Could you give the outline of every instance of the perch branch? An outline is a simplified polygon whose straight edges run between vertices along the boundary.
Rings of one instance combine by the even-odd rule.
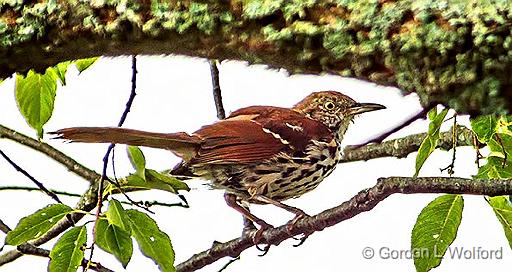
[[[277,245],[283,241],[298,235],[319,231],[349,219],[363,212],[371,210],[379,203],[392,194],[444,193],[453,194],[465,194],[495,196],[512,194],[512,179],[504,180],[474,180],[462,178],[438,177],[423,177],[419,178],[401,177],[379,178],[376,185],[360,192],[347,201],[335,207],[324,211],[316,215],[299,220],[290,231],[286,225],[269,229],[263,232],[261,243]],[[239,237],[224,243],[216,243],[210,249],[196,254],[176,267],[178,272],[195,271],[224,257],[238,257],[240,253],[254,245],[252,238],[256,231],[250,231]]]

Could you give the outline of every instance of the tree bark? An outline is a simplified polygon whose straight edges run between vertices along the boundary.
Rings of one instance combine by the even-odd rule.
[[[440,103],[451,107],[462,113],[478,114],[511,112],[512,106],[512,77],[508,74],[512,67],[511,5],[506,1],[494,3],[487,1],[416,1],[408,0],[300,1],[214,0],[160,1],[137,0],[129,1],[11,1],[0,5],[0,79],[17,72],[23,73],[32,68],[39,71],[63,61],[100,55],[113,56],[136,54],[142,55],[179,54],[224,60],[231,59],[264,64],[277,68],[284,68],[293,73],[328,73],[357,78],[400,88],[404,94],[416,92],[424,107]]]

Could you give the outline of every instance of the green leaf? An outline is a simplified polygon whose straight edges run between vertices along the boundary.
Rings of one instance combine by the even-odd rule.
[[[178,190],[185,190],[189,191],[190,189],[187,184],[171,176],[163,174],[151,169],[146,169],[146,180],[144,180],[137,175],[131,175],[127,177],[125,183],[121,184],[123,188],[132,189],[154,189],[167,191],[176,194]],[[116,189],[112,187],[112,191]]]
[[[120,202],[114,199],[113,199],[109,201],[109,205],[106,214],[107,219],[109,223],[117,226],[125,231],[130,232],[130,224],[125,211]]]
[[[57,85],[55,79],[52,75],[52,72],[48,72],[49,70],[43,75],[36,73],[30,70],[25,78],[21,75],[16,75],[16,86],[15,95],[19,110],[29,125],[36,130],[39,138],[42,138],[43,131],[42,127],[50,118],[53,111]]]
[[[485,143],[486,143],[491,139],[495,132],[497,125],[497,119],[495,115],[486,115],[482,116],[479,116],[473,119],[471,119],[471,126],[477,137],[480,142]]]
[[[84,257],[84,250],[87,237],[87,230],[85,226],[79,226],[71,229],[62,235],[56,243],[50,252],[50,260],[48,268],[48,272],[76,272]]]
[[[145,180],[146,179],[145,170],[145,165],[146,163],[144,155],[138,146],[127,146],[127,150],[129,157],[130,161],[135,169],[138,176]]]
[[[66,85],[66,80],[65,78],[68,67],[69,66],[71,62],[69,61],[64,61],[66,62],[62,62],[53,67],[48,68],[46,72],[47,73],[57,80],[58,79],[61,83],[62,85]]]
[[[189,191],[190,189],[187,184],[180,180],[170,175],[164,174],[157,171],[151,169],[147,169],[146,172],[146,181],[157,183],[161,183],[169,185],[176,191],[180,190],[184,190]]]
[[[496,216],[502,225],[504,230],[505,235],[509,243],[509,245],[512,249],[512,207],[508,197],[504,196],[498,196],[496,197],[491,197],[487,199],[488,203],[492,208]]]
[[[136,240],[142,253],[153,260],[159,266],[160,270],[165,272],[170,271],[175,271],[174,265],[174,253],[170,239],[165,233],[160,230],[154,220],[144,213],[131,209],[133,210],[127,210],[126,212],[131,223],[132,234]]]
[[[94,64],[99,57],[93,57],[91,58],[81,59],[74,61],[75,65],[79,72],[80,73],[87,69],[93,64]]]
[[[456,237],[458,228],[462,219],[463,199],[461,195],[443,195],[430,202],[421,212],[418,217],[412,232],[411,243],[412,252],[416,252],[419,254],[413,254],[415,267],[417,272],[425,272],[439,266],[447,249]]]
[[[113,255],[120,261],[125,269],[130,260],[133,253],[133,245],[130,233],[115,225],[108,222],[109,221],[101,218],[98,222],[95,234],[95,240],[97,245],[103,250]]]
[[[439,139],[440,128],[447,113],[449,109],[443,109],[438,115],[436,108],[431,109],[428,114],[431,121],[429,125],[429,129],[427,135],[421,144],[416,158],[415,172],[414,177],[417,177],[421,168],[427,159],[437,146],[437,143]]]
[[[487,163],[479,168],[476,176],[473,176],[478,179],[505,179],[512,178],[512,163],[507,163],[503,164],[503,159],[498,157],[487,157]]]
[[[13,245],[18,245],[23,243],[40,237],[59,222],[64,216],[73,211],[70,207],[63,204],[53,204],[37,211],[35,213],[21,219],[15,229],[7,233],[6,244]]]

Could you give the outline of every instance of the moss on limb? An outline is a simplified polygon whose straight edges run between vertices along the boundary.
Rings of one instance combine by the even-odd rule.
[[[30,1],[11,0],[0,3],[0,78],[8,76],[14,72],[24,72],[31,68],[41,70],[60,61],[98,55],[155,54],[179,54],[220,59],[234,59],[284,68],[293,73],[328,73],[359,78],[385,85],[399,87],[404,93],[417,92],[423,105],[442,103],[466,113],[502,113],[512,111],[512,78],[509,71],[512,67],[512,5],[507,1],[455,1],[405,0],[397,1],[375,0],[340,0],[336,1],[308,0],[245,0],[217,1],[209,0],[160,1],[156,0]]]

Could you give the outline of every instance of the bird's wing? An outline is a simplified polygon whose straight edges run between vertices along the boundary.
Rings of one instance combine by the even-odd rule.
[[[190,161],[188,165],[199,164],[254,163],[263,161],[283,152],[291,154],[304,152],[308,143],[312,140],[329,142],[334,137],[331,131],[321,123],[308,118],[301,114],[289,109],[270,107],[255,106],[236,111],[225,120],[204,127],[193,133],[202,139],[202,144],[195,157]]]

